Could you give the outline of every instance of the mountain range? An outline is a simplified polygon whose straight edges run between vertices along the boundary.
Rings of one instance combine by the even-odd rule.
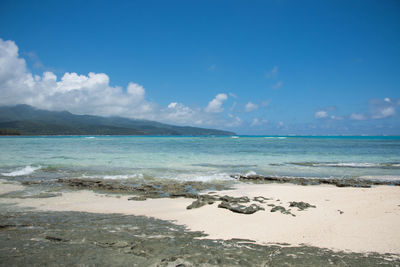
[[[187,126],[178,126],[166,124],[154,121],[124,118],[120,117],[105,117],[90,115],[79,115],[73,114],[67,111],[51,111],[38,109],[28,105],[17,105],[15,106],[4,106],[0,107],[0,134],[40,135],[159,135],[193,136],[204,135],[234,135],[235,133],[227,131]]]

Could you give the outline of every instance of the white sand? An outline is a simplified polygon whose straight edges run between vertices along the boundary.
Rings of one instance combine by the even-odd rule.
[[[370,189],[356,188],[340,188],[332,186],[300,186],[289,184],[278,184],[252,185],[241,184],[234,190],[220,191],[217,195],[244,196],[254,197],[259,196],[274,198],[261,205],[267,210],[250,215],[237,214],[225,209],[217,208],[217,203],[192,210],[186,210],[186,206],[191,203],[192,199],[152,199],[145,201],[128,201],[128,196],[108,196],[87,191],[82,191],[63,193],[62,196],[44,199],[32,199],[0,198],[0,203],[14,203],[20,207],[31,207],[39,210],[60,211],[80,211],[98,213],[119,213],[133,215],[143,215],[165,220],[171,220],[178,224],[185,225],[191,230],[203,231],[213,239],[224,239],[239,238],[255,240],[259,244],[280,243],[288,243],[292,245],[304,244],[338,250],[345,250],[359,252],[400,253],[400,187],[386,186],[378,186]],[[317,206],[300,212],[295,207],[290,210],[297,216],[284,215],[279,212],[271,213],[267,204],[273,203],[288,208],[289,201],[303,201]],[[22,189],[9,184],[0,183],[0,187],[2,192]],[[340,215],[339,210],[345,212]]]

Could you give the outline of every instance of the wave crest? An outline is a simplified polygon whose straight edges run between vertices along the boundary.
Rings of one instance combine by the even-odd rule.
[[[34,166],[28,165],[23,168],[24,169],[20,169],[7,173],[1,173],[1,175],[11,177],[19,176],[28,175],[32,173],[37,170],[41,169],[41,166]]]

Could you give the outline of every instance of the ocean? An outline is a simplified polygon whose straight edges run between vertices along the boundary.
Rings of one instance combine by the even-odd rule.
[[[220,182],[233,180],[232,175],[260,174],[264,176],[322,178],[362,178],[392,180],[400,180],[400,137],[347,136],[343,137],[287,136],[249,136],[199,137],[121,136],[39,136],[35,137],[0,137],[0,178],[23,180],[40,180],[66,178],[88,178],[122,180],[153,180],[173,179],[183,181],[195,181]]]

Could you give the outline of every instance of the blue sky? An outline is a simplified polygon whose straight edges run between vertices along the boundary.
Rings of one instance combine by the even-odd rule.
[[[230,129],[242,134],[400,134],[400,1],[394,1],[132,1],[3,1],[0,5],[0,63],[15,71],[0,70],[0,87],[3,97],[0,104],[27,103],[38,107],[57,110],[66,109],[74,113],[82,113],[151,119],[177,124]]]

